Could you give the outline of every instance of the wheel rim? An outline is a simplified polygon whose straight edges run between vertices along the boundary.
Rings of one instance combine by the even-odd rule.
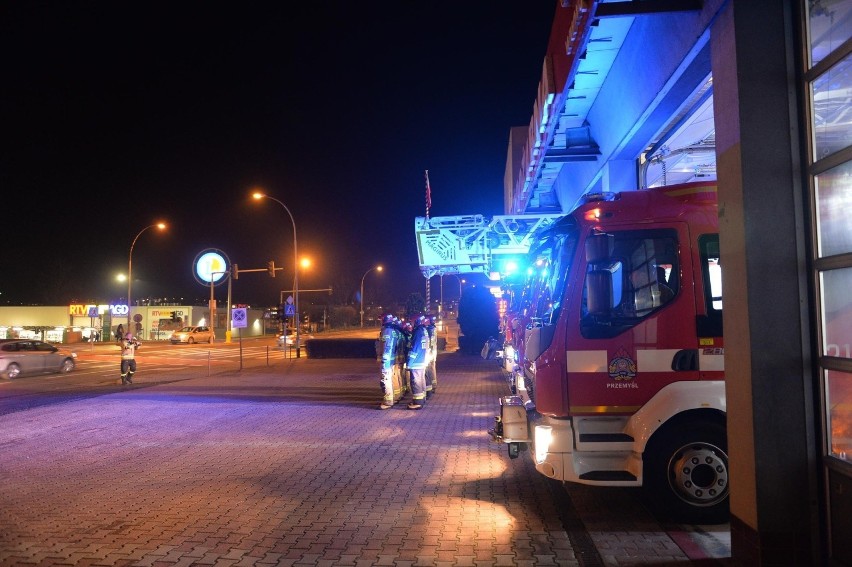
[[[69,360],[65,360],[63,364],[61,371],[65,373],[67,373],[71,372],[74,368],[74,363]]]
[[[13,378],[17,377],[20,373],[20,368],[15,364],[13,364],[9,366],[7,370],[7,374],[10,379]]]
[[[729,484],[728,471],[728,456],[722,449],[712,444],[699,442],[685,445],[674,453],[669,463],[669,482],[675,494],[684,501],[692,505],[703,506],[710,506],[719,502],[727,497]]]

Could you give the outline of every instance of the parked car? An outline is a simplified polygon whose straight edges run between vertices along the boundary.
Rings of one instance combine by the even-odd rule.
[[[65,348],[60,348],[40,340],[26,339],[0,339],[0,377],[11,379],[15,378],[22,374],[61,373],[69,373],[75,369],[77,354]]]
[[[213,344],[215,337],[214,333],[208,326],[188,326],[180,329],[172,334],[170,340],[172,344],[184,343],[191,344],[203,342]]]

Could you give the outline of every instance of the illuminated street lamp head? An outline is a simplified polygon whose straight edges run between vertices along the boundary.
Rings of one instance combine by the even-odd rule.
[[[252,195],[253,198],[257,200],[264,198],[266,195],[260,192],[254,192]]]

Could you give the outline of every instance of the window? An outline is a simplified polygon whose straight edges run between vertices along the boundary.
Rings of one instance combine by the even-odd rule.
[[[605,262],[590,264],[587,268],[587,280],[584,286],[583,320],[582,335],[588,338],[612,337],[634,326],[672,301],[679,291],[680,267],[677,255],[677,240],[676,231],[669,229],[615,232],[613,254]],[[586,299],[589,289],[589,274],[596,274],[596,280],[602,272],[609,272],[612,286],[609,312],[605,314],[592,314],[588,312]]]
[[[803,92],[809,103],[805,117],[809,127],[806,154],[813,238],[810,254],[814,271],[817,343],[820,353],[816,362],[823,399],[821,421],[826,466],[850,475],[852,458],[852,354],[850,344],[852,325],[852,302],[849,292],[852,281],[852,192],[852,42],[852,2],[811,2],[807,2],[806,48],[811,60],[805,62]]]

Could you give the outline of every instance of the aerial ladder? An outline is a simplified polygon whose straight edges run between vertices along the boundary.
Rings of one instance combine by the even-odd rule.
[[[500,259],[524,256],[529,250],[533,234],[550,226],[565,214],[501,215],[489,218],[483,215],[466,215],[435,217],[415,217],[415,232],[419,264],[422,274],[428,279],[436,275],[478,273],[491,274],[497,270]]]

